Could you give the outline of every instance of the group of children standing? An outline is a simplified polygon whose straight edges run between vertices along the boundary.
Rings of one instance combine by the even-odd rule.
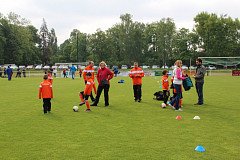
[[[176,67],[173,71],[173,75],[171,79],[172,84],[170,88],[169,85],[169,79],[168,75],[169,75],[167,70],[165,70],[161,73],[163,74],[161,82],[162,82],[163,96],[163,103],[166,104],[161,106],[164,108],[168,105],[172,107],[173,109],[177,111],[181,111],[182,105],[182,80],[186,78],[185,77],[181,68],[181,63],[180,61],[176,61]],[[86,112],[92,111],[90,109],[90,105],[88,99],[90,96],[93,102],[95,101],[95,100],[92,94],[92,90],[94,90],[95,95],[96,93],[96,87],[94,81],[94,71],[93,64],[90,64],[83,72],[83,76],[85,83],[85,87],[84,91],[81,91],[79,95],[80,101],[81,101],[79,105],[82,106],[80,105],[86,104],[87,110],[86,108]],[[51,98],[53,98],[52,84],[53,82],[52,73],[49,71],[47,75],[45,73],[44,77],[44,81],[40,83],[39,92],[39,99],[43,98],[43,107],[44,113],[50,112],[51,110]],[[133,88],[135,101],[141,102],[141,95],[142,77],[144,77],[144,73],[142,69],[138,67],[138,63],[136,61],[134,64],[134,68],[130,71],[129,76],[133,81]],[[170,99],[170,101],[168,104],[168,100],[170,96],[170,93],[169,88],[173,89],[173,95]]]
[[[163,103],[165,103],[161,106],[164,108],[169,105],[170,106],[175,110],[178,111],[182,111],[182,97],[183,99],[182,92],[182,82],[185,78],[187,76],[181,68],[182,62],[181,60],[177,60],[175,63],[175,69],[173,70],[173,74],[171,79],[171,83],[172,83],[170,87],[169,86],[168,73],[168,72],[169,71],[165,70],[161,73],[163,74],[162,79],[163,98]],[[171,88],[173,92],[173,95],[170,99],[169,104],[168,101],[170,94],[169,88],[170,88]]]

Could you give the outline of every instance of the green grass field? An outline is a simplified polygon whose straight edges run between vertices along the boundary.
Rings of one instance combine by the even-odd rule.
[[[0,159],[28,159],[32,160],[39,159],[94,159],[92,160],[120,159],[124,160],[129,159],[143,160],[144,159],[177,159],[192,160],[196,159],[213,160],[232,160],[239,159],[240,126],[239,121],[240,114],[239,110],[240,106],[239,103],[240,77],[220,76],[214,77],[207,77],[204,88],[205,98],[205,105],[201,107],[197,107],[193,105],[197,100],[197,96],[194,89],[183,93],[183,112],[176,112],[169,108],[163,110],[160,106],[161,102],[153,100],[153,93],[159,90],[159,85],[157,82],[162,77],[144,77],[143,82],[143,101],[140,103],[134,102],[133,97],[131,80],[125,76],[126,83],[122,84],[116,83],[121,77],[114,78],[111,82],[110,93],[110,107],[105,109],[102,95],[99,105],[93,108],[91,113],[84,112],[85,106],[80,107],[80,112],[73,112],[72,107],[79,104],[78,92],[83,90],[84,84],[82,79],[54,79],[54,98],[52,101],[52,113],[44,115],[42,111],[42,100],[38,100],[38,87],[43,78],[12,79],[11,83],[1,77],[0,82]],[[203,145],[207,152],[200,153],[193,150],[198,145]],[[179,121],[174,118],[178,115],[182,115],[182,120]],[[195,115],[200,116],[201,120],[192,120]]]

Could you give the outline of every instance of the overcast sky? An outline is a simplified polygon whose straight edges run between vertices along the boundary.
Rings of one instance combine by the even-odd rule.
[[[99,28],[105,30],[109,28],[113,25],[120,22],[119,18],[121,14],[129,13],[134,16],[132,20],[146,23],[150,23],[154,21],[159,21],[160,19],[169,17],[174,19],[177,28],[185,27],[186,28],[192,29],[194,25],[193,19],[199,12],[206,11],[210,13],[215,13],[219,15],[227,14],[229,16],[233,18],[239,18],[240,14],[239,10],[240,2],[239,0],[0,0],[0,12],[6,16],[9,12],[13,12],[31,21],[34,26],[39,29],[42,23],[42,19],[45,18],[49,30],[54,27],[58,38],[58,44],[69,38],[70,32],[74,29],[78,29],[82,32],[87,33],[94,33]]]

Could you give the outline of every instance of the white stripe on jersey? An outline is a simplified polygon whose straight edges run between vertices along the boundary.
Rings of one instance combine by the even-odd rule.
[[[83,72],[90,72],[90,73],[95,71],[93,70],[83,70]]]
[[[140,71],[130,71],[129,74],[135,74],[138,73],[136,74],[140,73],[144,73],[143,70],[138,70]]]

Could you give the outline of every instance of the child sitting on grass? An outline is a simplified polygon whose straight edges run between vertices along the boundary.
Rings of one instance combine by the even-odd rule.
[[[91,94],[93,88],[94,90],[95,95],[96,93],[96,89],[95,84],[92,78],[92,75],[89,71],[86,75],[87,80],[84,91],[80,92],[79,96],[81,101],[79,105],[82,106],[80,105],[86,104],[87,108],[85,111],[87,112],[91,111],[90,109],[90,105],[88,99]]]

